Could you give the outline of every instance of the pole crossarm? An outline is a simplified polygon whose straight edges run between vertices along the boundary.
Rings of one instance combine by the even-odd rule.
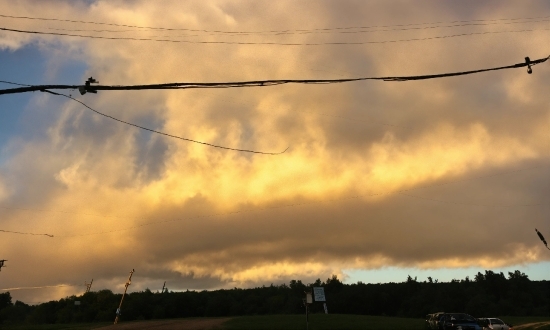
[[[105,91],[122,90],[161,90],[184,89],[213,88],[263,87],[287,84],[330,84],[354,82],[370,80],[385,81],[408,81],[423,80],[459,76],[508,69],[527,67],[528,73],[532,73],[532,66],[545,62],[550,56],[531,61],[527,56],[524,62],[506,66],[467,71],[446,73],[427,75],[405,76],[367,77],[335,79],[283,79],[242,81],[228,82],[184,82],[155,84],[133,85],[90,85],[97,82],[92,77],[83,85],[30,85],[0,90],[0,95],[40,91],[68,89],[79,90],[82,95],[88,92],[95,93],[101,90]]]

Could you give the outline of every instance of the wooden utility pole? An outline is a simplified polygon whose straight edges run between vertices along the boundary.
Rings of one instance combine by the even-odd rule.
[[[86,283],[85,281],[86,289],[85,293],[91,292],[90,291],[93,281],[93,278],[90,283]]]
[[[1,268],[4,267],[5,267],[4,262],[8,260],[0,260],[0,270],[1,272]]]
[[[131,284],[131,279],[134,272],[134,269],[132,269],[132,270],[130,273],[129,278],[125,285],[125,290],[118,308],[116,312],[116,317],[114,323],[115,324],[117,324],[120,316],[121,314],[121,308],[125,294],[126,294],[128,286]]]

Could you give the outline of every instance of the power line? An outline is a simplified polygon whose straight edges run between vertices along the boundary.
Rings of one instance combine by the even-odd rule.
[[[463,202],[459,202],[443,200],[439,199],[420,196],[413,195],[401,192],[398,194],[405,196],[417,199],[425,200],[435,202],[455,205],[460,206],[471,206],[501,208],[527,207],[534,206],[547,205],[545,204],[538,203],[532,204],[511,204],[507,205],[499,204],[482,204]]]
[[[44,35],[63,36],[93,39],[118,40],[162,42],[173,43],[200,44],[214,44],[237,45],[260,45],[283,46],[316,46],[359,45],[380,44],[406,42],[434,40],[469,36],[478,35],[483,35],[509,33],[518,33],[538,31],[549,31],[549,28],[537,29],[529,29],[502,31],[491,31],[464,33],[448,35],[428,37],[390,40],[374,41],[346,42],[308,42],[304,43],[280,42],[256,42],[234,41],[200,41],[186,40],[145,38],[133,37],[118,37],[98,36],[77,34],[39,31],[14,29],[0,27],[0,31],[5,31],[18,33]]]
[[[20,287],[6,288],[0,289],[2,291],[24,290],[33,289],[53,288],[62,287],[76,287],[81,285],[48,285],[46,286],[40,286],[24,287]]]
[[[474,23],[467,23],[444,25],[422,26],[417,26],[412,27],[408,25],[386,26],[359,27],[347,29],[344,28],[340,29],[311,29],[263,32],[229,32],[225,33],[208,31],[185,31],[188,32],[204,32],[208,34],[189,34],[179,35],[157,36],[149,36],[152,38],[187,37],[223,36],[232,37],[263,36],[283,36],[296,35],[319,34],[340,34],[344,35],[351,34],[359,34],[389,32],[397,32],[423,30],[432,30],[444,28],[473,27],[502,25],[528,24],[550,22],[547,18],[537,20],[502,22]],[[58,28],[45,28],[46,30],[80,32],[105,33],[147,32],[142,29],[136,30],[112,30],[80,29]],[[178,29],[166,29],[165,32],[179,32]]]
[[[288,84],[332,84],[372,80],[383,81],[411,81],[432,79],[467,75],[491,71],[495,71],[516,68],[527,67],[530,74],[531,72],[531,67],[538,64],[545,62],[550,56],[532,61],[527,56],[524,61],[526,62],[505,66],[467,71],[426,75],[408,76],[365,77],[355,78],[331,79],[286,79],[264,80],[225,82],[187,83],[171,83],[139,85],[89,85],[96,82],[92,77],[83,85],[33,85],[22,87],[0,90],[0,95],[38,91],[42,91],[53,93],[49,90],[69,89],[74,90],[78,88],[82,95],[88,92],[95,93],[101,90],[166,90],[185,89],[224,88],[264,87]]]
[[[2,232],[14,234],[26,235],[39,236],[43,236],[54,237],[53,235],[40,233],[24,232],[15,231],[5,230],[0,229],[0,232]]]
[[[41,91],[44,92],[59,96],[62,96],[68,98],[81,104],[90,110],[100,115],[119,122],[124,124],[148,131],[154,133],[177,139],[204,145],[211,147],[234,151],[251,153],[269,155],[279,155],[285,153],[289,147],[287,147],[284,151],[280,152],[265,152],[246,149],[241,149],[222,146],[182,137],[166,133],[128,122],[114,117],[101,112],[92,108],[79,100],[76,99],[69,95],[53,92],[46,89],[42,89]]]
[[[91,21],[36,17],[7,15],[0,14],[0,17],[16,19],[47,21],[53,21],[69,23],[90,24],[95,25],[112,26],[141,29],[154,30],[177,31],[200,32],[208,33],[231,34],[253,34],[276,33],[296,33],[314,31],[337,31],[342,30],[365,29],[404,27],[441,24],[455,24],[490,22],[504,24],[503,22],[510,22],[523,20],[528,21],[544,19],[550,18],[550,16],[545,16],[521,18],[480,19],[470,20],[464,20],[428,22],[404,24],[386,25],[355,26],[328,28],[298,29],[276,30],[252,31],[235,31],[213,30],[200,29],[178,28],[157,27],[149,26],[142,26],[125,24],[98,22]]]

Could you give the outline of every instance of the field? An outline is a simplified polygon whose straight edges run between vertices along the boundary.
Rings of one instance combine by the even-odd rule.
[[[343,329],[349,330],[360,329],[390,330],[399,329],[424,330],[424,319],[401,318],[357,315],[319,314],[311,314],[309,320],[309,330],[316,330]],[[237,317],[233,318],[224,324],[225,329],[241,329],[246,330],[250,329],[267,330],[283,329],[294,330],[302,330],[306,328],[306,320],[305,315],[271,315],[267,316],[255,316]]]
[[[224,329],[231,330],[277,330],[282,329],[295,330],[306,330],[306,322],[305,315],[267,315],[265,316],[248,316],[228,318],[197,318],[175,319],[144,321],[121,322],[115,326],[111,323],[66,324],[34,325],[2,326],[2,330],[89,330],[94,329],[109,330],[113,329],[126,330],[134,329],[139,330],[151,329],[160,330],[220,330]],[[375,330],[392,330],[396,329],[425,330],[423,319],[388,317],[377,316],[325,314],[311,314],[309,321],[309,330],[343,329],[348,330],[360,329]],[[514,325],[514,329],[523,330],[550,330],[550,317],[501,317],[505,321]],[[541,326],[541,322],[548,322],[548,324]],[[523,324],[528,326],[520,326]]]

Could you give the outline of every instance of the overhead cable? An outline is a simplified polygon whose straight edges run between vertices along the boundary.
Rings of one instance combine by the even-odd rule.
[[[18,287],[6,288],[0,289],[2,291],[24,290],[33,289],[53,288],[62,287],[77,287],[81,285],[48,285],[46,286],[42,286],[24,287]]]
[[[344,35],[355,34],[361,34],[387,32],[397,32],[423,30],[432,30],[444,28],[475,27],[485,26],[504,25],[529,24],[549,22],[549,19],[540,19],[542,20],[501,22],[475,23],[466,23],[443,25],[419,26],[390,26],[384,27],[380,26],[349,29],[323,29],[301,30],[276,31],[268,32],[237,32],[231,33],[208,31],[204,31],[205,34],[201,34],[202,31],[184,31],[187,32],[192,32],[196,34],[156,36],[148,36],[151,38],[189,37],[223,36],[230,37],[267,36],[311,35],[312,34],[340,34]],[[145,30],[141,29],[127,30],[90,29],[52,28],[49,27],[45,30],[80,32],[104,33],[148,32],[157,31],[159,30]],[[174,29],[160,30],[166,32],[184,32]]]
[[[0,232],[2,232],[14,234],[26,235],[37,236],[43,236],[54,237],[53,235],[49,234],[36,233],[28,232],[12,231],[8,230],[4,230],[0,229]]]
[[[181,31],[211,33],[228,34],[249,34],[272,33],[285,33],[317,31],[335,31],[342,30],[365,29],[388,28],[393,28],[441,24],[456,24],[489,22],[493,22],[497,23],[523,20],[524,21],[545,19],[550,18],[550,16],[545,16],[522,18],[479,19],[469,20],[462,20],[415,23],[406,24],[384,25],[358,26],[339,27],[329,28],[297,29],[275,30],[249,31],[238,31],[216,30],[181,28],[145,26],[112,23],[77,20],[23,16],[19,16],[0,14],[0,17],[15,19],[19,19],[45,21],[52,21],[70,23],[87,24],[141,29],[152,30]]]
[[[87,92],[95,93],[101,90],[107,91],[112,90],[169,90],[184,89],[223,88],[262,87],[273,86],[287,84],[331,84],[353,82],[372,80],[383,81],[412,81],[433,79],[467,75],[485,72],[526,67],[528,68],[528,74],[532,72],[532,66],[545,62],[550,56],[532,61],[527,56],[524,62],[505,66],[467,71],[425,75],[407,76],[364,77],[356,78],[326,79],[281,79],[226,82],[213,82],[199,83],[195,82],[187,83],[183,82],[179,83],[150,84],[142,85],[89,85],[96,82],[91,78],[83,85],[34,85],[0,90],[0,95],[38,91],[47,91],[65,89],[78,90],[83,94]]]
[[[63,36],[93,39],[116,40],[141,41],[163,42],[170,43],[199,44],[204,44],[245,45],[260,45],[283,46],[324,46],[355,45],[384,44],[391,43],[408,42],[432,40],[452,38],[479,35],[483,35],[509,33],[518,33],[538,31],[549,31],[550,28],[513,30],[505,31],[491,31],[479,32],[463,33],[448,35],[428,37],[390,40],[374,41],[344,42],[307,42],[303,43],[291,42],[257,42],[235,41],[204,41],[173,39],[161,39],[133,37],[117,37],[99,36],[65,33],[37,31],[33,30],[9,29],[11,28],[0,27],[0,31],[40,35]]]
[[[288,146],[284,151],[278,152],[265,152],[253,150],[245,149],[241,149],[222,146],[208,143],[191,139],[178,136],[155,130],[142,126],[125,121],[106,114],[96,110],[69,95],[53,92],[46,89],[42,89],[41,91],[44,92],[59,96],[63,96],[79,103],[95,113],[108,118],[119,122],[124,124],[148,131],[154,133],[177,139],[204,145],[211,147],[234,151],[270,155],[279,155],[284,153],[288,150]]]

